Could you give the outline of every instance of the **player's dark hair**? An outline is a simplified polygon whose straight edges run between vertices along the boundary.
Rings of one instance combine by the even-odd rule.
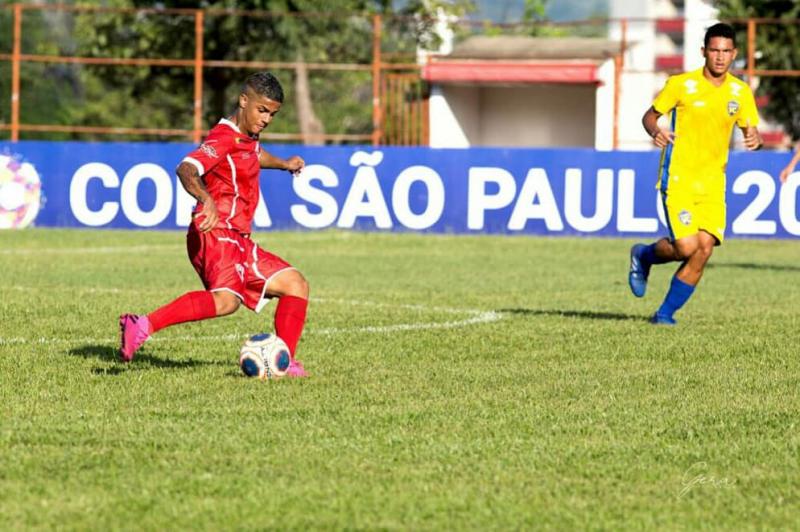
[[[258,94],[266,97],[276,102],[283,103],[284,95],[281,84],[275,76],[269,72],[259,72],[251,75],[247,78],[242,88],[242,93],[246,93],[248,89]]]
[[[708,47],[710,40],[715,37],[721,37],[731,39],[733,43],[734,49],[736,46],[736,35],[734,30],[730,25],[723,23],[718,23],[709,27],[705,33],[704,42],[704,47]]]

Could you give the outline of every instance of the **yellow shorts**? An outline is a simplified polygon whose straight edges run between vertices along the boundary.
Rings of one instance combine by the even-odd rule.
[[[670,186],[666,191],[662,190],[662,200],[670,236],[673,241],[696,234],[702,230],[714,236],[719,246],[723,241],[726,225],[726,206],[724,189],[720,190],[716,187],[711,191],[705,190],[701,187],[695,186],[691,190]]]

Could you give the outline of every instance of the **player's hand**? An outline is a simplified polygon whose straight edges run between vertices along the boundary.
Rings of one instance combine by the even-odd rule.
[[[207,232],[214,228],[219,220],[218,212],[214,201],[210,197],[203,202],[203,210],[195,216],[196,220],[198,217],[200,220],[197,227],[202,232]]]
[[[665,148],[669,144],[674,143],[675,135],[672,131],[664,130],[659,128],[655,136],[653,136],[653,140],[656,146],[660,148]]]
[[[758,150],[762,144],[762,140],[760,135],[756,127],[751,126],[749,120],[747,120],[746,127],[743,132],[744,136],[744,145],[746,149],[751,151]]]
[[[781,172],[780,175],[780,179],[781,183],[785,183],[788,179],[789,175],[793,173],[794,169],[794,165],[790,164],[791,165],[787,165]]]
[[[290,172],[294,175],[296,175],[304,168],[305,164],[304,160],[298,156],[293,156],[286,160],[286,170]]]

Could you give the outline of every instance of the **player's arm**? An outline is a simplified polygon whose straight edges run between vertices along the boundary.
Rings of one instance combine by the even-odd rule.
[[[298,156],[293,156],[288,159],[283,159],[273,155],[262,149],[259,151],[259,159],[260,167],[266,169],[277,169],[289,171],[293,174],[296,174],[302,170],[305,165],[304,160]]]
[[[177,167],[176,172],[185,190],[199,202],[203,204],[203,211],[196,216],[202,217],[198,225],[198,229],[203,232],[207,232],[215,227],[219,219],[217,209],[214,200],[208,192],[196,166],[188,161],[184,161]]]
[[[750,125],[749,119],[745,126],[740,128],[744,137],[744,145],[747,150],[754,151],[759,149],[762,147],[763,143],[762,137],[758,131],[757,127]]]
[[[792,158],[787,166],[781,171],[780,176],[780,182],[785,183],[792,172],[793,173],[795,168],[800,161],[800,141],[796,146],[796,150]]]
[[[674,141],[675,136],[673,132],[667,130],[663,130],[658,124],[658,119],[663,115],[655,109],[652,105],[646,112],[642,119],[643,126],[648,135],[652,138],[656,146],[663,148]]]

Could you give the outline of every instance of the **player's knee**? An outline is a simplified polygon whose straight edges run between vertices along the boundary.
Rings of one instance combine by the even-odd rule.
[[[297,297],[301,297],[308,300],[310,290],[308,282],[300,272],[295,271],[295,275],[290,279],[287,289],[287,295],[291,295]]]
[[[241,302],[238,297],[228,292],[214,292],[215,307],[217,316],[223,316],[231,314],[239,308]]]
[[[674,246],[675,250],[675,259],[681,261],[686,260],[690,257],[697,251],[698,247],[696,243],[692,242],[685,242],[677,241]]]
[[[704,245],[699,247],[695,253],[698,257],[702,259],[706,262],[709,260],[713,252],[714,248],[713,244],[711,245]]]

